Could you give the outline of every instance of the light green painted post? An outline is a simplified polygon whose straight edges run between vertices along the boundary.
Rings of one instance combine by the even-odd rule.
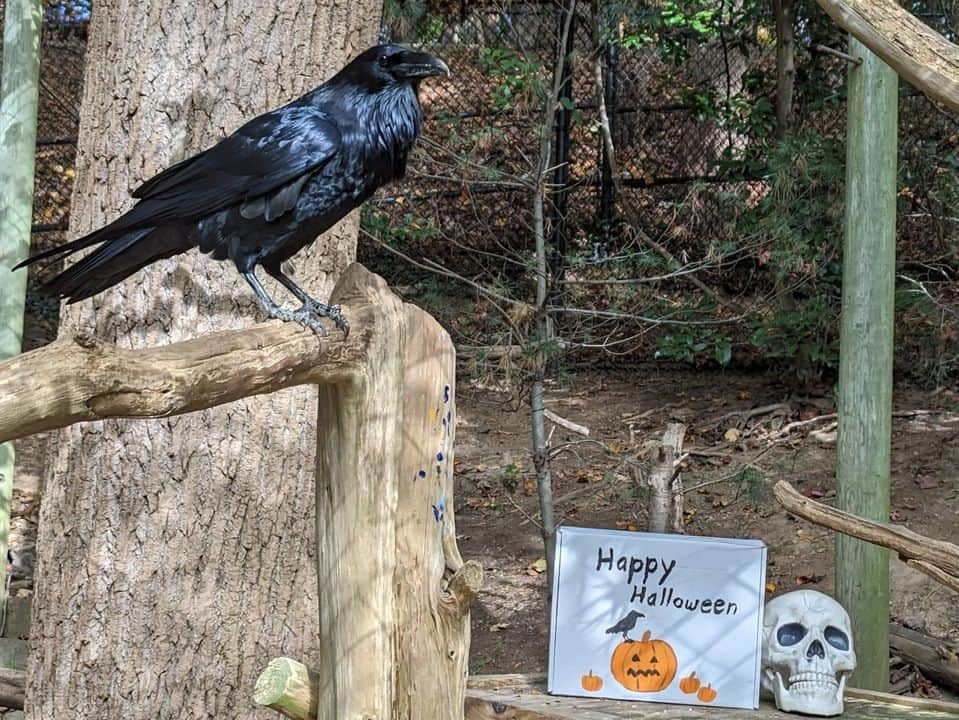
[[[0,360],[20,353],[21,347],[27,274],[25,270],[11,272],[11,268],[27,256],[29,250],[34,182],[39,66],[42,13],[41,0],[7,0],[5,7],[2,75],[0,79]],[[14,452],[12,443],[0,444],[0,598],[6,598],[6,562],[13,479]]]
[[[837,488],[838,507],[867,518],[889,522],[895,255],[898,82],[897,74],[851,36],[849,54],[863,59],[860,66],[849,64],[848,95],[845,246],[844,250],[840,355]],[[848,609],[852,619],[859,666],[851,681],[852,686],[885,691],[888,685],[889,554],[886,549],[838,534],[836,560],[836,599]]]

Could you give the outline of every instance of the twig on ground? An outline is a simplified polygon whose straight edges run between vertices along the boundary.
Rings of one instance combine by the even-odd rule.
[[[572,432],[585,436],[589,436],[590,432],[589,428],[566,419],[560,416],[548,409],[544,409],[544,413],[545,417],[557,425],[561,426]]]

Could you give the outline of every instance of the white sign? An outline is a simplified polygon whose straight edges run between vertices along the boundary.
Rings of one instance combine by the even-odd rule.
[[[548,691],[555,694],[746,708],[758,708],[766,550],[761,541],[562,527],[557,531],[548,684]]]

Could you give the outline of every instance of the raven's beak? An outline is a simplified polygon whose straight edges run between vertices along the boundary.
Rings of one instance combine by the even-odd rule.
[[[394,75],[402,79],[417,80],[432,76],[442,75],[451,76],[450,69],[444,61],[427,53],[408,51],[403,53],[401,61],[392,71]]]

